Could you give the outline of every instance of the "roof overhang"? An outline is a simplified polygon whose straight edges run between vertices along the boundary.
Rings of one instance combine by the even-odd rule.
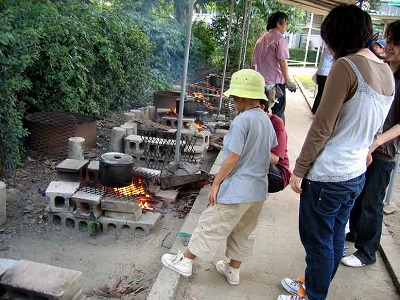
[[[275,0],[278,2],[289,5],[301,8],[305,10],[316,14],[323,15],[327,15],[332,9],[338,5],[343,3],[348,4],[353,4],[356,2],[353,0]]]

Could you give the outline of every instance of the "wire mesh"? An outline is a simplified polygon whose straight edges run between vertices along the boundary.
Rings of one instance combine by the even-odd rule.
[[[148,168],[159,170],[163,170],[168,163],[174,159],[176,140],[176,132],[165,132],[153,129],[149,129],[141,126],[138,130],[138,134],[142,136],[144,147],[144,153],[143,153],[146,164]],[[194,146],[197,140],[192,136],[186,135],[182,135],[179,147],[181,161],[196,163]]]

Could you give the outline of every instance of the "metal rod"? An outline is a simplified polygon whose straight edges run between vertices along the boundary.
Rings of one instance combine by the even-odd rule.
[[[307,36],[306,45],[304,61],[304,65],[302,66],[305,66],[305,64],[307,61],[308,50],[309,46],[311,33],[313,21],[314,14],[312,13],[311,12],[310,22]]]
[[[386,194],[385,201],[388,205],[390,203],[393,192],[396,179],[397,173],[399,167],[400,161],[400,156],[399,154],[396,160],[396,164],[394,169],[392,172],[391,176],[387,193]]]
[[[250,26],[251,20],[251,13],[252,5],[250,2],[249,7],[247,21],[247,29],[245,42],[244,49],[243,57],[242,62],[242,68],[246,67],[245,66],[246,53],[247,49],[248,39]]]
[[[234,10],[235,0],[231,0],[230,17],[228,27],[228,31],[226,41],[225,55],[224,62],[223,77],[222,79],[221,88],[219,100],[219,109],[218,113],[220,114],[222,106],[222,102],[224,86],[225,80],[227,63],[228,55],[230,40],[231,31],[233,15]]]
[[[241,43],[239,59],[238,68],[239,69],[241,68],[242,56],[243,48],[245,37],[245,30],[247,14],[246,15],[247,10],[248,2],[247,0],[245,3],[245,8],[243,16],[242,31]]]
[[[189,7],[187,25],[186,40],[184,58],[184,62],[182,79],[181,84],[181,92],[179,106],[178,119],[176,139],[175,150],[175,154],[174,158],[177,163],[180,159],[180,153],[181,131],[183,122],[183,118],[184,104],[186,90],[187,74],[189,57],[190,43],[192,27],[192,20],[193,12],[194,0],[189,0]]]

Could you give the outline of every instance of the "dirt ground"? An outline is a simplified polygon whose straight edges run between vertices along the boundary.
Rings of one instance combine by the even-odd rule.
[[[33,158],[27,157],[16,170],[7,172],[6,176],[1,180],[6,182],[7,190],[7,223],[0,228],[0,257],[18,260],[22,259],[82,271],[82,284],[88,299],[145,299],[161,267],[160,257],[172,245],[185,217],[194,201],[200,187],[190,185],[180,191],[177,200],[170,204],[156,205],[157,211],[161,213],[161,218],[156,227],[147,235],[141,230],[134,231],[126,229],[120,231],[116,230],[98,234],[92,237],[88,233],[51,224],[45,211],[46,199],[43,194],[50,182],[56,179],[55,166],[63,160],[46,157]],[[112,127],[121,125],[121,114],[115,113],[97,123],[97,147],[89,153],[85,153],[86,158],[95,159],[107,150]],[[215,151],[207,155],[207,161],[202,168],[208,171],[217,153]],[[112,289],[120,292],[111,293]]]
[[[7,183],[7,222],[0,230],[0,257],[18,260],[23,259],[81,271],[84,290],[89,299],[145,299],[161,267],[160,257],[172,245],[185,217],[197,195],[195,187],[189,186],[186,192],[182,190],[176,202],[158,207],[158,211],[162,213],[162,218],[148,236],[141,231],[132,232],[128,230],[114,231],[99,234],[93,237],[87,233],[50,224],[45,210],[46,200],[43,194],[50,182],[56,180],[55,167],[62,160],[43,157],[34,159],[27,157],[18,169],[7,173],[5,178],[1,179]],[[97,128],[98,137],[96,149],[86,154],[88,158],[94,159],[107,150],[111,128],[122,123],[120,114],[114,114],[98,122]],[[384,221],[400,251],[400,212],[398,208],[394,214],[384,216]],[[400,207],[400,174],[398,174],[393,195],[391,201]],[[215,153],[209,156],[203,169],[208,171],[215,157]],[[109,293],[112,289],[123,291],[122,295]],[[133,288],[137,288],[137,294],[129,293]]]

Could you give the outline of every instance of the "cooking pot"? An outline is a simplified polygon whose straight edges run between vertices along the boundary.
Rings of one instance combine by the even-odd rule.
[[[196,103],[194,98],[190,98],[188,97],[184,100],[184,104],[183,113],[185,116],[191,116],[195,115],[197,110],[198,110],[198,106]],[[177,113],[179,113],[180,99],[177,99],[176,102],[176,109]]]
[[[99,163],[99,179],[100,183],[106,186],[113,187],[122,187],[130,185],[132,183],[133,173],[133,157],[127,154],[116,152],[110,152],[104,154],[100,156]]]

